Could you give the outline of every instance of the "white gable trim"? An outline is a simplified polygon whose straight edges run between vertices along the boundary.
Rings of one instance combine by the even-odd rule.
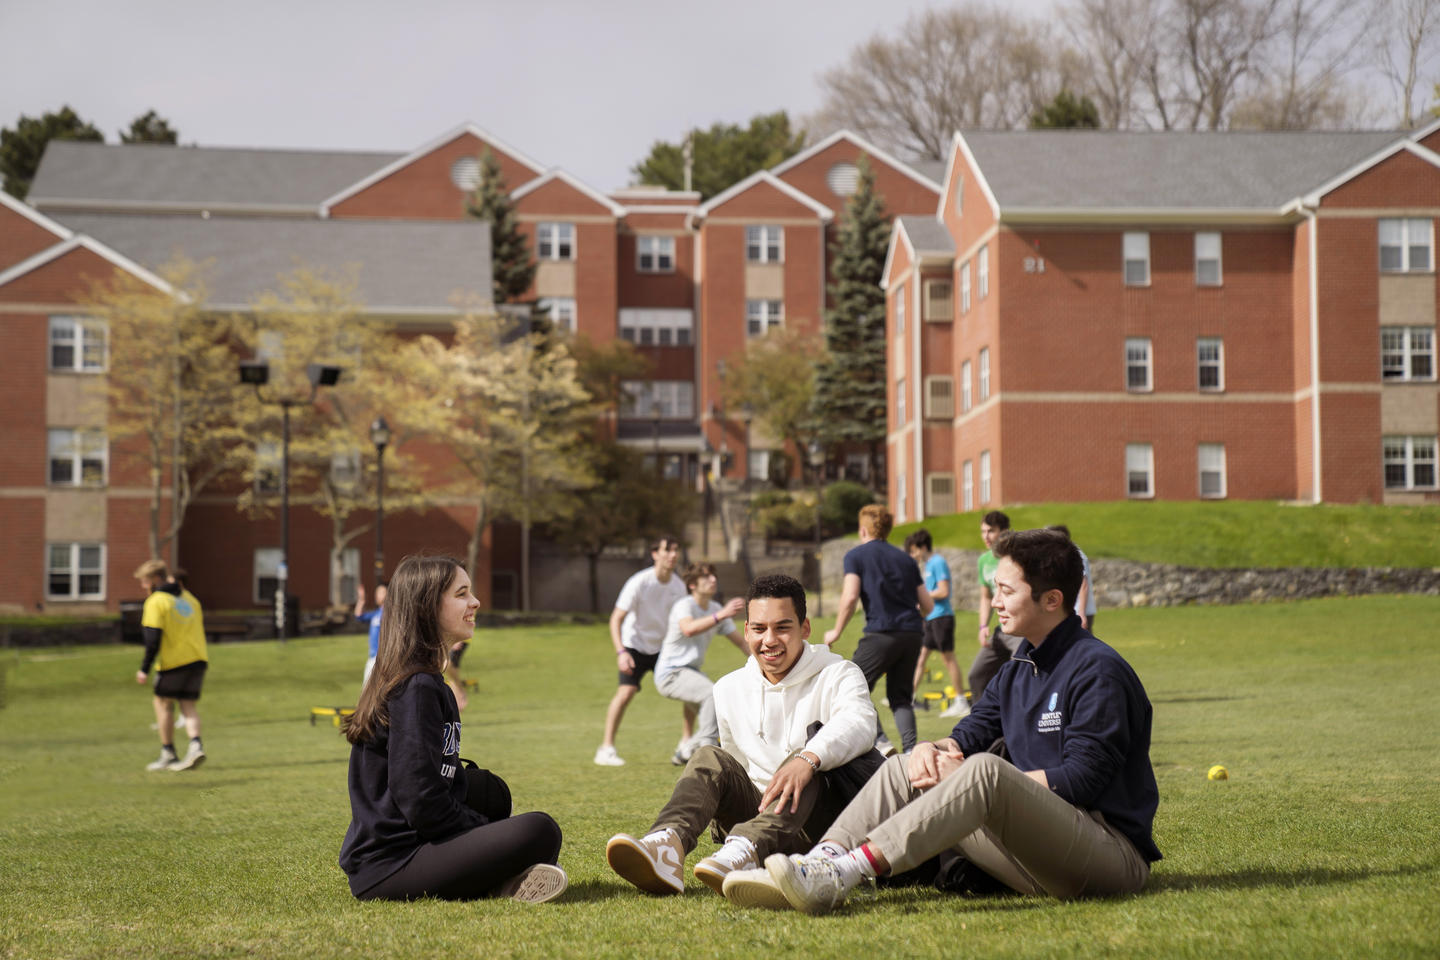
[[[891,238],[887,248],[887,253],[883,268],[880,285],[882,289],[888,290],[895,251],[902,242],[905,246],[910,256],[913,269],[916,264],[915,250],[901,219],[897,216],[893,222]]]
[[[774,176],[771,172],[763,170],[748,177],[712,198],[698,208],[697,215],[701,217],[707,216],[717,208],[742,193],[759,184],[764,183],[769,185],[812,210],[825,222],[833,221],[834,215],[832,210],[796,188]]]
[[[1367,158],[1299,199],[1305,206],[1316,207],[1320,202],[1322,197],[1382,162],[1402,151],[1406,151],[1435,166],[1440,167],[1440,155],[1426,148],[1406,137]]]
[[[328,217],[331,207],[366,189],[419,159],[468,133],[485,142],[540,175],[545,172],[543,166],[473,123],[468,122],[451,130],[321,202],[319,210],[320,217]]]
[[[961,133],[957,131],[953,137],[951,153],[946,166],[946,174],[936,212],[937,221],[944,223],[945,198],[949,195],[953,173],[956,168],[955,153],[959,151],[970,168],[987,201],[996,220],[1000,219],[1000,206],[984,174]]]
[[[784,161],[770,168],[770,172],[777,176],[808,160],[842,140],[847,140],[859,148],[862,152],[883,162],[931,191],[941,190],[940,185],[902,161],[847,129],[843,129],[832,134],[828,137]]]
[[[1440,118],[1428,124],[1413,131],[1409,135],[1410,140],[1417,142],[1429,136],[1433,133],[1440,129]]]
[[[9,209],[55,235],[63,240],[68,240],[73,236],[73,232],[51,219],[45,216],[26,203],[13,197],[0,189],[0,205]]]
[[[626,208],[561,169],[556,167],[510,192],[510,200],[518,201],[547,183],[557,180],[561,181],[605,208],[617,218],[623,218],[626,213]]]
[[[125,256],[83,234],[77,234],[64,241],[42,251],[0,273],[0,287],[82,247],[145,282],[170,295],[186,298],[161,277]]]

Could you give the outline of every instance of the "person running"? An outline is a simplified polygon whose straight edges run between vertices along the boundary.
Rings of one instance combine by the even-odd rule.
[[[462,771],[460,713],[442,676],[450,643],[470,636],[479,602],[472,594],[470,579],[460,562],[448,557],[410,556],[400,562],[391,580],[375,669],[352,715],[345,719],[344,734],[352,745],[347,778],[352,817],[338,860],[356,899],[405,900],[427,896],[458,901],[493,896],[533,902],[552,900],[563,892],[569,880],[557,864],[562,838],[560,828],[549,815],[536,811],[510,817],[508,790],[498,778],[488,777],[503,800],[473,795],[471,783],[485,780]]]
[[[824,636],[825,645],[832,646],[839,639],[860,601],[866,616],[865,631],[852,657],[872,690],[881,675],[886,676],[886,696],[902,740],[903,750],[908,751],[917,740],[913,703],[913,678],[921,647],[924,616],[930,613],[934,605],[914,561],[886,540],[893,526],[893,516],[883,504],[871,504],[860,509],[858,530],[861,543],[844,555],[844,578],[835,624]],[[877,718],[876,747],[883,753],[895,752]]]
[[[615,749],[615,738],[628,704],[638,694],[643,676],[654,669],[667,631],[670,613],[676,603],[686,597],[686,586],[674,573],[679,551],[679,540],[671,536],[660,536],[650,546],[652,566],[631,576],[622,588],[609,621],[610,636],[618,664],[618,687],[607,709],[602,743],[595,753],[594,764],[608,766],[622,766],[625,762]],[[692,736],[691,715],[687,711],[681,745]]]
[[[170,577],[165,561],[152,559],[139,566],[133,575],[148,595],[143,605],[141,623],[145,644],[141,667],[134,676],[137,684],[143,685],[153,665],[155,672],[153,703],[161,747],[160,757],[146,766],[150,771],[195,769],[205,761],[198,704],[208,661],[202,606],[192,593]],[[177,756],[173,741],[175,717],[174,710],[177,705],[189,737],[187,752],[183,758]]]
[[[700,746],[719,744],[713,692],[714,684],[701,670],[711,640],[717,633],[724,636],[744,653],[747,649],[731,618],[745,610],[744,600],[735,596],[723,606],[713,599],[717,589],[716,567],[709,563],[689,564],[682,577],[690,595],[677,601],[670,612],[668,631],[655,667],[656,688],[661,695],[687,704],[697,711],[695,735],[676,748],[671,763],[682,767]]]
[[[381,620],[387,591],[387,584],[383,581],[376,584],[374,591],[375,608],[369,611],[365,611],[365,592],[362,584],[357,583],[356,594],[356,604],[353,615],[356,620],[366,624],[368,628],[368,657],[363,671],[362,687],[368,683],[375,664],[379,641]]]
[[[974,702],[979,702],[989,681],[1019,646],[1020,638],[1008,635],[997,622],[993,630],[990,625],[995,587],[994,574],[998,561],[993,552],[993,546],[1001,534],[1010,529],[1010,520],[1006,514],[998,510],[987,513],[982,520],[980,531],[986,550],[977,560],[977,571],[980,589],[978,639],[980,647],[969,669],[969,687]]]
[[[922,570],[925,586],[934,602],[934,607],[925,619],[921,653],[915,669],[913,688],[918,691],[930,653],[934,651],[940,654],[955,693],[952,704],[940,713],[940,717],[949,719],[962,717],[969,712],[958,663],[954,653],[954,631],[955,621],[951,602],[952,586],[950,567],[944,557],[934,552],[932,539],[929,531],[921,527],[908,536],[905,542],[905,550]]]

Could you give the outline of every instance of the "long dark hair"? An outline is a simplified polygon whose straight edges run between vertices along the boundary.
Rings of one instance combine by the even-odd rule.
[[[462,564],[454,558],[443,556],[408,556],[401,561],[389,582],[382,619],[375,666],[361,694],[354,714],[345,719],[344,734],[352,744],[374,740],[381,727],[388,726],[388,699],[398,686],[416,673],[442,673],[447,663],[448,645],[440,631],[438,619],[441,602]]]

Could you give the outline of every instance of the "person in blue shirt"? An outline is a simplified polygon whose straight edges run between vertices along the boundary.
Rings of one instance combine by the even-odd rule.
[[[388,587],[385,582],[378,582],[374,589],[375,610],[365,611],[365,593],[363,584],[357,582],[356,593],[356,605],[353,614],[356,620],[368,624],[369,638],[368,658],[364,668],[362,688],[368,683],[376,661],[380,636],[381,620]]]
[[[905,549],[922,571],[925,586],[935,605],[925,620],[921,651],[916,667],[913,686],[918,691],[931,650],[940,654],[955,693],[954,702],[939,715],[943,718],[959,719],[969,713],[969,705],[964,695],[964,687],[954,651],[955,618],[951,601],[953,590],[950,568],[945,558],[934,551],[931,535],[925,528],[919,528],[906,538]]]

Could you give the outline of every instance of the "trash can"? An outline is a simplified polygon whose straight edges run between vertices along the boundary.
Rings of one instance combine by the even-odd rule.
[[[143,645],[144,641],[142,626],[143,600],[132,600],[119,602],[120,617],[118,625],[120,642]]]

